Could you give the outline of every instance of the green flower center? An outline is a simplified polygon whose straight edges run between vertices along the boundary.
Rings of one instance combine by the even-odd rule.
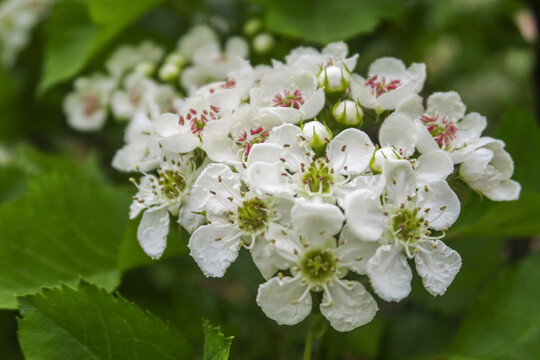
[[[396,214],[393,219],[393,228],[395,232],[399,232],[397,234],[398,239],[402,242],[409,243],[416,243],[421,237],[421,236],[425,231],[424,218],[418,215],[418,208],[414,208],[413,210],[407,209],[400,209]]]
[[[173,199],[178,197],[185,189],[185,181],[182,175],[178,171],[170,170],[170,169],[159,173],[160,179],[159,177],[158,183],[161,188],[162,193],[169,199]]]
[[[310,191],[317,194],[320,190],[324,195],[330,192],[331,187],[334,183],[334,178],[332,173],[325,161],[320,158],[311,163],[304,173],[302,180],[303,184],[307,185]]]
[[[266,226],[269,217],[266,203],[260,199],[254,198],[243,202],[242,206],[238,208],[237,213],[237,218],[239,226],[243,229],[250,232],[256,232],[262,230]]]
[[[304,256],[301,262],[301,269],[303,276],[309,280],[307,281],[321,283],[334,276],[336,269],[336,263],[331,251],[319,249],[314,249],[307,252]]]

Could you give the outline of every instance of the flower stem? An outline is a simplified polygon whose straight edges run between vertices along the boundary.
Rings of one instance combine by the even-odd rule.
[[[314,335],[315,327],[315,322],[312,318],[308,327],[308,331],[307,333],[305,346],[304,355],[304,360],[311,360],[311,355],[312,343]]]

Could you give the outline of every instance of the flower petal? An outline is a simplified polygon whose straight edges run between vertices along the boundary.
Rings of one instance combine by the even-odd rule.
[[[325,101],[325,96],[324,89],[320,88],[299,108],[302,113],[302,119],[305,120],[313,118],[321,111],[324,105]]]
[[[401,204],[405,202],[409,196],[415,195],[416,191],[416,175],[409,161],[405,160],[396,160],[388,159],[383,164],[383,175],[386,179],[386,189],[388,197],[393,204]]]
[[[229,224],[221,225],[211,224],[199,227],[191,236],[188,246],[191,250],[190,254],[207,277],[222,277],[230,264],[236,260],[241,244],[239,239],[242,234],[235,225]]]
[[[329,238],[335,235],[341,230],[344,220],[344,216],[341,211],[337,206],[326,203],[315,201],[298,201],[293,207],[291,211],[291,218],[295,228],[301,236],[311,244],[316,245],[321,245]]]
[[[429,227],[436,230],[439,230],[450,227],[458,218],[460,211],[460,203],[458,198],[446,181],[435,181],[426,185],[428,190],[426,193],[425,188],[418,190],[418,196],[417,203],[421,208],[420,213],[425,211],[428,207],[430,209],[428,213],[424,215],[424,219],[429,222]]]
[[[405,114],[396,112],[387,117],[381,126],[379,136],[381,147],[393,147],[398,150],[402,150],[404,156],[409,157],[414,153],[417,139],[417,133],[415,124],[411,118]]]
[[[454,250],[450,248],[444,243],[439,240],[435,241],[427,241],[420,244],[425,251],[419,251],[414,257],[418,274],[421,276],[424,286],[429,293],[435,296],[444,294],[461,268],[462,262],[460,255]]]
[[[342,265],[359,274],[363,275],[367,275],[367,264],[370,258],[373,256],[380,245],[378,242],[371,242],[363,241],[355,236],[351,231],[349,226],[345,225],[340,235],[340,241],[337,250],[340,261]]]
[[[257,238],[251,250],[252,259],[266,281],[274,275],[278,269],[269,259],[272,253],[271,249],[272,249],[271,245],[261,238]]]
[[[372,256],[367,265],[367,272],[374,290],[378,296],[387,301],[399,301],[408,296],[411,290],[412,271],[402,250],[401,246],[387,245],[383,245],[378,248],[374,256]]]
[[[328,143],[327,154],[334,168],[342,174],[360,174],[366,170],[375,151],[375,147],[366,133],[357,129],[350,128],[343,131]]]
[[[307,288],[307,284],[302,284],[300,277],[293,278],[289,277],[285,277],[282,279],[275,277],[265,283],[259,286],[258,294],[256,299],[257,303],[268,317],[274,320],[281,325],[294,325],[300,322],[307,317],[311,311],[312,303],[312,298],[310,293],[302,298]]]
[[[365,241],[377,241],[381,236],[385,228],[386,223],[386,219],[381,208],[379,197],[380,194],[367,190],[362,189],[352,192],[345,200],[345,212],[348,225],[353,234]]]
[[[453,91],[447,92],[438,92],[433,94],[428,98],[427,103],[427,108],[426,112],[429,114],[433,114],[438,113],[441,118],[447,118],[451,121],[455,122],[460,119],[462,119],[465,114],[466,108],[459,95],[459,94]]]
[[[255,189],[265,193],[277,195],[282,194],[295,195],[295,190],[289,182],[287,176],[283,176],[284,170],[282,164],[272,164],[261,162],[257,162],[248,167],[245,176],[249,184],[253,186]]]
[[[320,306],[321,313],[329,320],[332,327],[341,332],[350,331],[371,321],[378,310],[377,304],[371,295],[366,290],[362,284],[356,281],[347,281],[345,287],[340,283],[334,282],[328,285],[328,294],[325,290],[323,300]]]
[[[166,246],[167,235],[169,230],[169,214],[166,208],[161,208],[157,209],[150,209],[144,212],[137,232],[137,237],[142,248],[148,255],[154,259],[160,258]]]
[[[517,182],[513,180],[503,180],[494,186],[492,186],[483,190],[483,194],[490,199],[494,201],[505,201],[518,200],[521,189],[521,185]]]
[[[440,180],[444,180],[453,172],[454,168],[453,163],[449,155],[445,152],[441,150],[435,151],[420,155],[415,169],[417,185],[418,189],[429,182]]]

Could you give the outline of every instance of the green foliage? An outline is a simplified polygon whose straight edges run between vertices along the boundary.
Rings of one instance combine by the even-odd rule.
[[[108,186],[75,180],[66,176],[51,174],[29,181],[28,195],[17,201],[5,204],[0,207],[0,294],[0,308],[16,308],[16,301],[13,295],[20,295],[38,291],[43,286],[56,286],[60,281],[73,284],[81,277],[111,290],[119,284],[120,274],[117,268],[117,259],[122,235],[127,219],[126,209],[129,203],[129,198]]]
[[[540,256],[536,253],[516,266],[509,267],[499,273],[495,280],[490,283],[475,300],[461,327],[458,332],[451,351],[454,359],[512,359],[521,360],[536,359],[540,351],[540,307],[538,303],[540,296],[540,274],[538,270],[540,265]]]
[[[205,336],[204,351],[203,360],[227,360],[229,357],[229,353],[232,342],[233,337],[225,337],[221,332],[219,326],[217,327],[212,326],[208,321],[203,321],[203,327]]]
[[[128,7],[124,1],[118,0],[111,1],[101,0],[90,1],[80,0],[64,0],[56,6],[46,27],[47,33],[47,39],[45,51],[45,62],[44,73],[39,86],[39,92],[43,93],[51,87],[62,81],[69,79],[80,71],[92,57],[99,53],[99,51],[126,28],[151,8],[163,0],[139,0],[130,2]]]
[[[19,338],[26,360],[56,360],[99,359],[118,360],[149,359],[156,360],[163,359],[176,360],[193,358],[193,351],[180,331],[141,309],[135,305],[120,297],[115,297],[96,287],[85,282],[81,282],[76,290],[67,286],[54,289],[45,289],[43,293],[19,298],[22,317],[19,321]]]
[[[402,4],[387,0],[372,1],[360,0],[353,1],[347,0],[336,0],[332,1],[318,0],[298,0],[294,1],[280,0],[254,0],[267,8],[266,21],[268,29],[277,33],[318,43],[325,44],[333,41],[346,40],[354,36],[373,31],[383,19],[396,17],[402,13]]]

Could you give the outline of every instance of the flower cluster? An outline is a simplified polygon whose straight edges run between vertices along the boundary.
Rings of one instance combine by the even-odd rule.
[[[477,113],[466,114],[465,106],[456,92],[436,93],[428,97],[426,105],[420,95],[426,75],[425,64],[416,63],[406,67],[399,59],[385,58],[374,61],[365,77],[354,73],[358,55],[349,56],[347,46],[341,42],[329,44],[321,51],[304,47],[293,50],[283,62],[273,61],[272,65],[252,67],[248,61],[231,55],[240,45],[228,40],[226,54],[219,55],[214,41],[198,43],[188,36],[180,42],[181,54],[193,54],[191,72],[181,79],[191,96],[174,100],[179,106],[159,115],[134,107],[126,133],[126,144],[115,157],[115,167],[125,170],[139,170],[143,175],[139,181],[132,179],[138,189],[131,207],[131,218],[142,215],[137,237],[146,254],[158,259],[164,251],[171,217],[192,234],[188,244],[192,257],[207,277],[222,277],[241,251],[248,251],[265,280],[259,288],[256,300],[266,315],[281,324],[294,325],[307,317],[315,305],[337,331],[348,331],[371,321],[379,308],[371,292],[386,301],[400,301],[410,294],[413,262],[426,290],[434,296],[444,294],[461,267],[461,256],[441,241],[460,213],[460,201],[446,180],[461,181],[492,200],[512,200],[518,197],[521,186],[511,179],[513,164],[501,141],[481,136],[487,120]],[[203,74],[217,78],[229,69],[226,77],[219,81],[202,83]],[[195,60],[201,50],[204,61]]]
[[[31,32],[35,26],[39,23],[53,5],[56,0],[5,0],[0,6],[0,62],[6,66],[12,66],[19,52],[29,43]]]

